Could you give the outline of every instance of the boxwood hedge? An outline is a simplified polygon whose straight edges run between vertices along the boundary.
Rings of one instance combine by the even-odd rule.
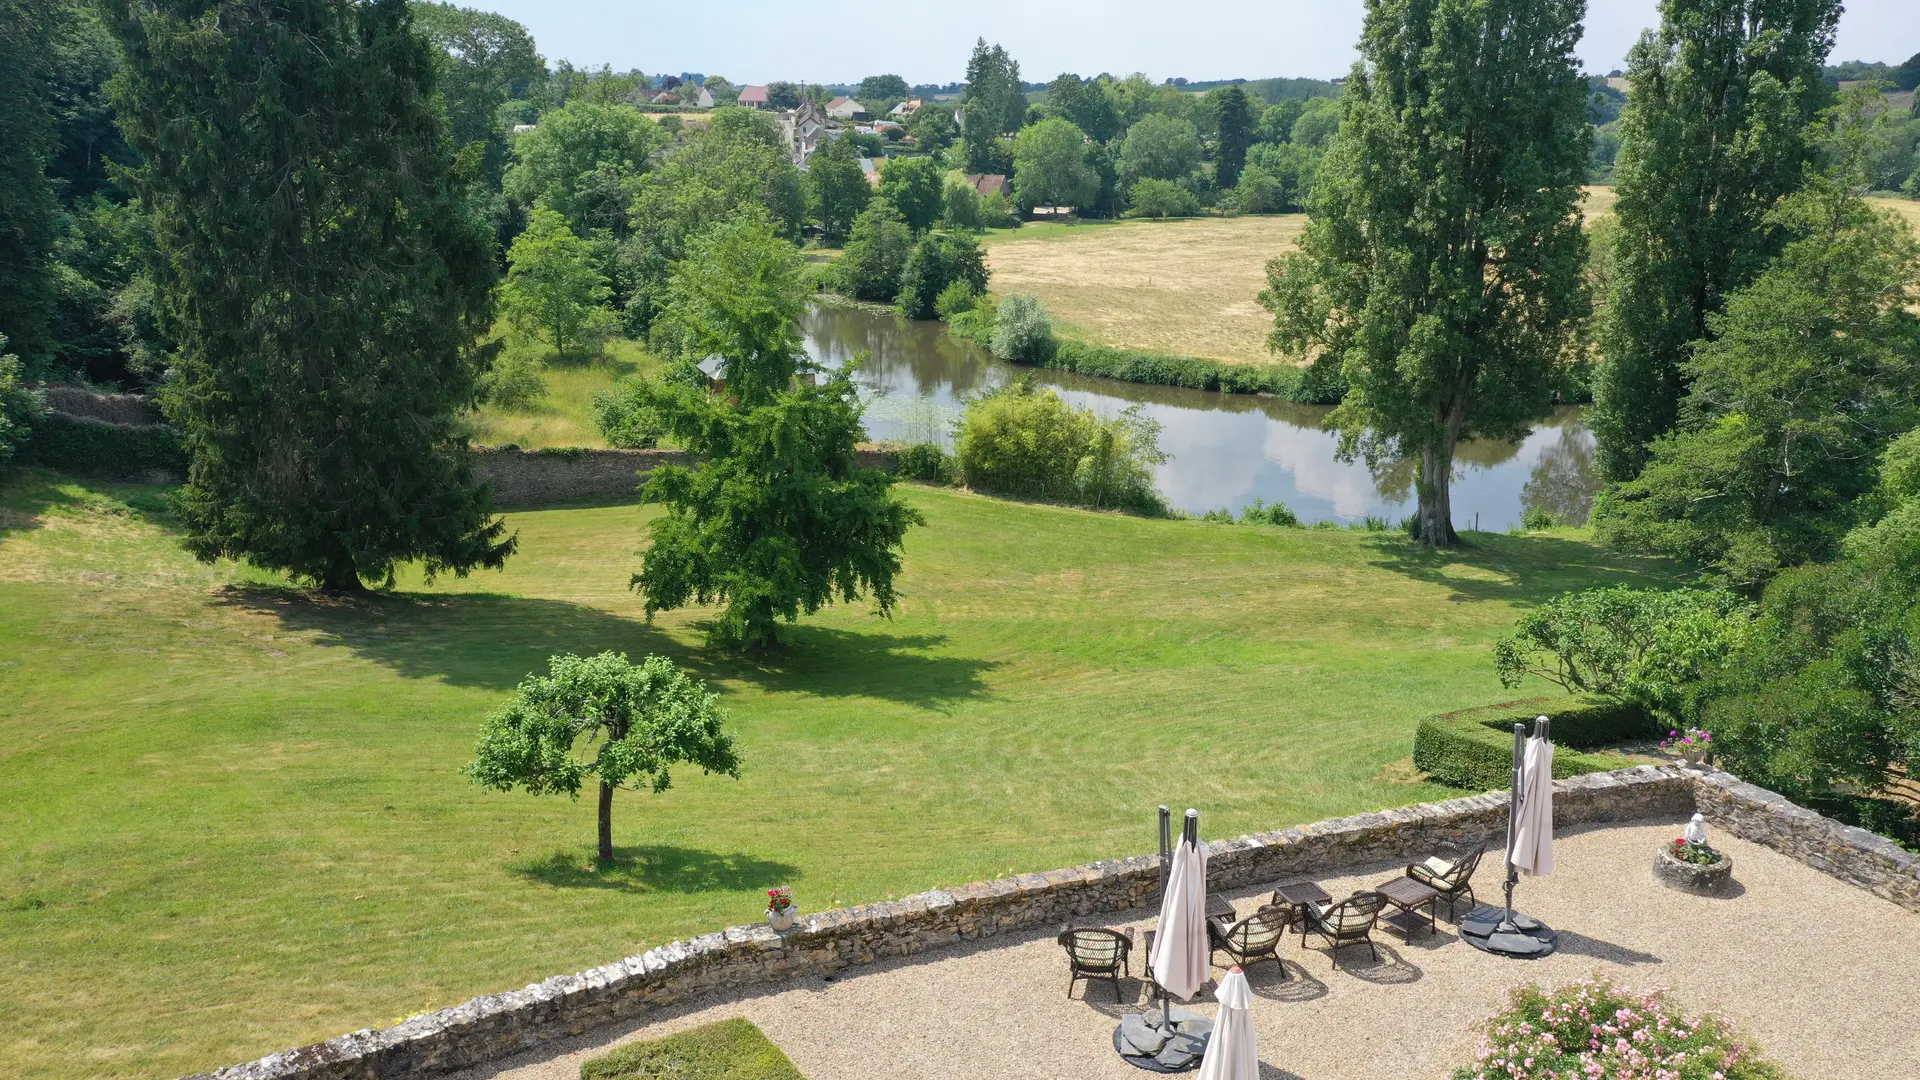
[[[1530,735],[1535,717],[1548,716],[1556,749],[1553,773],[1557,779],[1620,767],[1619,759],[1583,753],[1579,750],[1659,733],[1658,723],[1641,708],[1601,698],[1560,696],[1522,700],[1431,716],[1419,722],[1414,741],[1415,766],[1439,782],[1484,792],[1509,786],[1512,758],[1512,724],[1524,722]]]
[[[179,477],[186,472],[186,455],[178,432],[165,425],[125,425],[49,412],[34,420],[29,438],[22,447],[17,460],[71,474],[117,478],[146,478],[161,475]]]

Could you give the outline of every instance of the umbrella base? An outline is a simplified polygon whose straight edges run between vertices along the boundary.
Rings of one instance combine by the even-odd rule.
[[[1473,947],[1481,951],[1513,958],[1534,959],[1552,954],[1557,947],[1557,933],[1537,919],[1515,912],[1511,923],[1507,922],[1507,909],[1482,905],[1477,907],[1458,923],[1460,937]]]
[[[1163,1025],[1158,1009],[1148,1014],[1128,1014],[1115,1032],[1113,1039],[1115,1048],[1124,1061],[1141,1069],[1157,1073],[1175,1073],[1198,1069],[1213,1028],[1213,1021],[1199,1014],[1170,1005],[1171,1025]]]

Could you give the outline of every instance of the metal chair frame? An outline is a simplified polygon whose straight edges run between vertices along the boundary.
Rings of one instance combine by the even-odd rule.
[[[1067,951],[1070,967],[1070,975],[1067,994],[1070,999],[1076,981],[1106,978],[1114,989],[1116,1003],[1123,1000],[1119,979],[1127,975],[1132,938],[1128,935],[1107,928],[1069,928],[1058,935],[1057,942]]]
[[[1471,879],[1486,851],[1484,847],[1455,860],[1445,873],[1438,873],[1425,864],[1411,864],[1406,867],[1406,876],[1432,888],[1449,903],[1449,920],[1455,920],[1458,905],[1462,896],[1466,898],[1470,911],[1478,902],[1471,885]]]
[[[1307,932],[1317,935],[1329,943],[1333,968],[1339,969],[1338,950],[1345,945],[1366,943],[1375,962],[1380,958],[1370,936],[1387,901],[1386,897],[1377,892],[1359,891],[1348,898],[1323,910],[1309,908]],[[1302,943],[1304,949],[1307,935],[1303,932]]]

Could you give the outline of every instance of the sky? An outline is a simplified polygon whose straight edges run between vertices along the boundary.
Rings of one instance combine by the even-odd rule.
[[[463,5],[498,11],[527,25],[548,60],[657,73],[721,74],[737,85],[778,80],[850,83],[870,74],[900,74],[911,84],[959,82],[976,37],[1003,44],[1020,64],[1026,81],[1045,81],[1066,70],[1082,75],[1144,71],[1157,81],[1176,76],[1195,80],[1342,76],[1352,63],[1363,7],[1361,0],[1209,0],[1192,19],[1180,18],[1181,6],[1161,0],[979,0],[937,5],[875,0],[822,0],[802,5],[770,0],[666,0],[643,4],[619,0],[454,0]],[[1920,9],[1915,0],[1852,0],[1842,18],[1832,59],[1898,62],[1920,50]],[[1586,35],[1579,50],[1587,71],[1599,74],[1623,65],[1625,53],[1643,29],[1656,21],[1657,0],[1590,0]]]

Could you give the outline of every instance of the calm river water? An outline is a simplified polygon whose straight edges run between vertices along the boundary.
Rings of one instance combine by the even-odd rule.
[[[1195,514],[1223,507],[1237,511],[1257,498],[1286,504],[1304,521],[1354,522],[1371,515],[1397,519],[1413,512],[1412,471],[1404,466],[1375,474],[1362,463],[1337,460],[1335,436],[1320,426],[1329,410],[1269,398],[1150,386],[1009,365],[944,333],[936,322],[914,322],[851,308],[821,306],[803,320],[808,349],[817,361],[834,366],[860,353],[869,355],[857,379],[869,390],[866,426],[872,438],[951,444],[950,424],[963,410],[965,397],[1030,374],[1074,404],[1108,416],[1135,404],[1163,426],[1160,443],[1170,459],[1158,469],[1157,486],[1175,507]],[[1519,522],[1524,507],[1539,507],[1570,523],[1584,523],[1595,486],[1591,438],[1576,408],[1562,409],[1519,444],[1478,442],[1460,448],[1452,496],[1456,527],[1501,530]]]

